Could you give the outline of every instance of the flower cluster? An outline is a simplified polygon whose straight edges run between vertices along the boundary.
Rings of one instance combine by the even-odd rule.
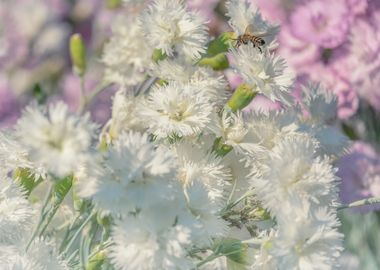
[[[357,0],[359,1],[341,0],[333,1],[323,0],[301,1],[297,0],[285,1],[273,1],[251,0],[262,8],[264,16],[273,21],[281,22],[281,31],[279,35],[279,51],[296,71],[300,82],[309,79],[316,82],[321,82],[338,96],[338,116],[342,119],[346,119],[355,114],[359,105],[359,98],[366,100],[375,108],[379,108],[379,93],[377,89],[379,84],[380,64],[378,55],[380,32],[379,26],[380,6],[377,1]]]
[[[246,1],[236,0],[227,1],[226,7],[232,32],[208,42],[206,22],[199,13],[188,9],[184,1],[155,0],[150,3],[143,1],[126,1],[139,11],[113,21],[112,36],[104,48],[101,60],[105,67],[104,80],[119,89],[113,98],[112,116],[101,129],[91,121],[86,106],[91,99],[82,88],[81,106],[77,113],[71,113],[67,105],[57,102],[46,107],[34,104],[28,106],[14,127],[0,133],[0,162],[5,166],[1,168],[0,195],[0,264],[9,269],[114,269],[118,270],[183,269],[333,269],[339,265],[343,236],[338,230],[340,223],[337,216],[339,180],[333,162],[348,148],[348,139],[332,124],[336,118],[336,98],[322,86],[310,83],[302,87],[301,103],[296,103],[291,94],[295,78],[284,59],[274,51],[278,26],[264,21],[259,10]],[[247,25],[257,26],[256,31],[270,33],[264,38],[266,45],[258,48],[252,42],[236,47],[235,43]],[[277,111],[242,111],[258,93],[281,105]],[[222,71],[229,65],[227,55],[233,69],[243,80],[233,92]],[[82,45],[78,39],[79,48],[72,55],[74,65],[84,58]],[[78,76],[84,85],[86,71],[83,67]],[[324,37],[322,41],[331,44],[338,41]]]

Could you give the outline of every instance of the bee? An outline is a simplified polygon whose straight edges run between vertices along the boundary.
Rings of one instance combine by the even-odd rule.
[[[237,41],[235,46],[237,47],[237,48],[243,44],[246,45],[250,42],[252,43],[254,48],[256,47],[259,49],[260,53],[262,53],[262,49],[261,47],[265,45],[265,42],[263,38],[261,37],[267,36],[264,34],[260,35],[252,34],[253,32],[253,26],[254,25],[250,24],[246,27],[244,34],[240,35],[237,39],[232,39]]]

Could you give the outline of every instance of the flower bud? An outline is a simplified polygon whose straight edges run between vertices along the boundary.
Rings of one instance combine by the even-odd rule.
[[[199,61],[199,65],[202,66],[209,66],[215,70],[223,70],[228,68],[229,67],[229,63],[225,53],[220,53],[216,55],[211,57],[204,57]]]
[[[109,9],[115,9],[120,7],[122,3],[122,0],[106,0],[106,7]]]
[[[236,89],[227,103],[227,107],[234,112],[241,110],[250,104],[250,103],[257,94],[257,91],[254,91],[254,89],[252,86],[245,83],[241,83]]]
[[[75,34],[71,36],[70,41],[70,54],[74,72],[79,76],[83,76],[86,70],[86,50],[85,45],[82,38],[80,34]]]

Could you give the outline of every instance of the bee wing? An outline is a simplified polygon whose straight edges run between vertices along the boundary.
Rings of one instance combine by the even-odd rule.
[[[244,35],[245,34],[252,34],[254,32],[254,28],[253,24],[249,24],[245,29]]]
[[[273,35],[272,34],[265,32],[261,32],[259,33],[255,33],[254,36],[262,38],[265,37]]]

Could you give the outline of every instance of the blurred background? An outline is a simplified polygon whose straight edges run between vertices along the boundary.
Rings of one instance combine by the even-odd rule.
[[[260,7],[264,19],[281,24],[277,50],[298,75],[293,96],[300,97],[300,85],[308,81],[321,82],[338,97],[337,119],[331,119],[353,141],[352,146],[345,156],[336,161],[342,179],[340,196],[343,204],[369,197],[380,197],[380,0],[248,0]],[[138,12],[146,1],[116,0],[0,0],[0,129],[12,126],[17,120],[23,107],[32,101],[43,104],[63,99],[74,112],[79,104],[80,81],[72,72],[67,41],[73,33],[80,33],[84,38],[87,48],[88,66],[85,87],[89,93],[102,79],[103,69],[100,60],[102,49],[110,36],[112,24],[117,15],[126,16],[132,12]],[[342,269],[380,269],[380,205],[341,211],[342,229],[346,236],[345,241],[346,251],[342,261]],[[210,34],[215,37],[224,31],[230,31],[226,22],[224,0],[187,0],[189,8],[199,10],[209,21]],[[90,107],[92,118],[103,125],[110,116],[111,97],[115,90],[111,87],[96,98]],[[279,108],[279,104],[271,102],[262,97],[256,97],[247,110],[263,109],[274,110]],[[230,69],[224,72],[233,88],[241,81]]]

